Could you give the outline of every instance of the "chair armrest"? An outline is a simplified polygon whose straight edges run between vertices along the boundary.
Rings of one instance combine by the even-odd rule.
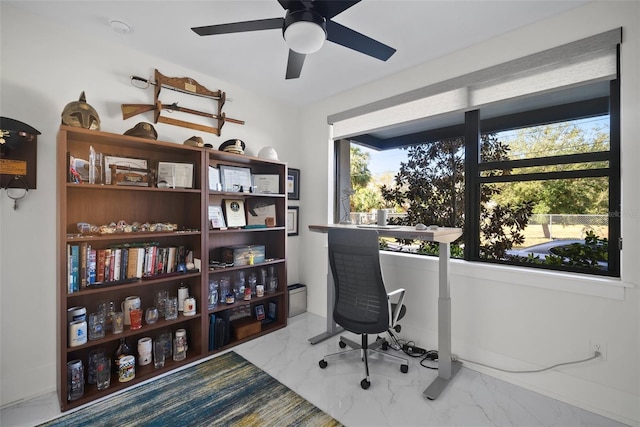
[[[398,320],[404,300],[406,289],[400,288],[393,291],[387,293],[388,299],[390,326],[395,326]],[[392,309],[391,301],[391,297],[394,297],[398,295],[398,299],[395,312]]]

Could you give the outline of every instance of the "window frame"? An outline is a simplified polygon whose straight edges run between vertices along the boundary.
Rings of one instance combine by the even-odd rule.
[[[620,123],[620,87],[619,78],[609,81],[609,96],[562,104],[484,119],[480,119],[480,109],[465,112],[463,124],[430,130],[397,138],[385,148],[392,148],[436,141],[449,137],[465,137],[465,229],[462,235],[465,261],[488,263],[572,273],[576,272],[597,276],[620,277],[621,222]],[[512,182],[537,179],[560,179],[590,177],[609,177],[609,198],[608,271],[589,270],[567,267],[559,267],[543,264],[523,263],[487,259],[479,257],[480,239],[480,184],[494,182]],[[481,133],[502,131],[521,127],[542,125],[550,123],[591,117],[609,113],[610,131],[610,146],[608,151],[532,159],[482,163],[480,157]],[[565,164],[569,162],[590,162],[608,160],[608,168],[591,169],[572,171],[489,177],[481,177],[482,170],[542,165]],[[345,153],[348,159],[351,140],[367,146],[366,138],[355,137],[350,140],[336,140],[336,177],[341,176],[341,180],[336,180],[336,201],[344,186],[344,167],[349,175],[349,161],[344,161]]]

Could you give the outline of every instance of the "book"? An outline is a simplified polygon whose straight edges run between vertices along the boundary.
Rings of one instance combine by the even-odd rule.
[[[89,246],[88,250],[87,273],[87,285],[91,285],[97,282],[97,251]]]
[[[80,249],[79,245],[71,245],[71,254],[70,252],[71,260],[70,267],[71,293],[80,291],[80,272],[79,268],[80,260]]]
[[[121,254],[120,275],[120,279],[124,279],[127,278],[126,273],[127,273],[129,257],[129,249],[125,247],[126,248],[122,248]]]
[[[112,249],[112,264],[111,273],[112,275],[111,280],[115,281],[120,280],[121,267],[122,253],[122,248]]]
[[[172,246],[168,248],[167,270],[167,273],[171,273],[175,271],[176,269],[176,260],[177,248]]]
[[[128,263],[125,276],[126,278],[141,277],[137,275],[138,267],[138,258],[140,251],[144,252],[143,248],[127,248],[128,256]]]
[[[96,282],[100,283],[105,281],[105,276],[106,254],[106,249],[98,249],[96,252],[96,259],[97,257],[96,266]]]
[[[111,262],[112,258],[111,254],[112,250],[110,249],[105,249],[105,254],[104,275],[104,280],[105,282],[113,280],[112,278],[111,269]]]
[[[80,287],[82,289],[86,288],[87,284],[87,265],[88,245],[85,241],[80,244],[80,265],[79,269]]]

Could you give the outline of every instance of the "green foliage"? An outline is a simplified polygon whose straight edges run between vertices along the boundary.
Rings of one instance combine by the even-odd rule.
[[[371,172],[368,168],[369,154],[364,152],[358,147],[350,146],[350,172],[352,188],[356,191],[366,187],[372,178]]]
[[[519,182],[502,185],[502,191],[493,199],[500,204],[518,204],[528,200],[535,203],[534,214],[602,214],[608,212],[608,180],[603,178],[571,179]],[[586,129],[573,122],[566,122],[520,129],[509,143],[512,158],[519,159],[607,151],[609,147],[609,134],[607,129],[602,128]],[[579,163],[552,166],[542,166],[530,167],[523,171],[529,173],[580,170],[607,167],[605,162],[595,162],[587,164]]]
[[[517,256],[508,256],[504,258],[512,261],[553,266],[558,266],[574,267],[588,269],[603,269],[604,267],[598,263],[608,263],[608,239],[599,237],[592,231],[587,231],[585,238],[585,244],[573,243],[563,247],[558,247],[551,250],[552,253],[548,255],[543,259],[532,253],[528,254],[526,258]]]
[[[395,187],[383,186],[381,190],[383,198],[388,202],[403,206],[407,213],[406,217],[392,221],[397,224],[408,225],[420,223],[451,227],[464,227],[464,138],[453,138],[436,142],[408,147],[408,161],[402,164],[395,178]],[[491,200],[502,191],[498,185],[483,185],[481,191],[481,241],[483,241],[480,254],[488,258],[500,258],[505,251],[524,241],[522,231],[526,226],[533,207],[531,202],[500,205],[489,207]],[[508,158],[508,148],[492,135],[482,135],[481,156],[486,161],[504,160]],[[437,247],[424,242],[419,249],[421,253],[437,253]],[[452,256],[462,257],[463,248],[452,245]],[[502,174],[510,171],[489,171],[488,174]]]
[[[575,267],[600,268],[599,262],[608,262],[608,241],[606,238],[600,239],[594,232],[590,231],[586,233],[585,244],[574,243],[566,247],[558,248],[552,250],[553,254],[548,256],[547,259],[551,258],[548,263],[553,264],[559,262],[560,264]]]

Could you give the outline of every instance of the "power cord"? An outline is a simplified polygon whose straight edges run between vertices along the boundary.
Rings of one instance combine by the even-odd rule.
[[[535,370],[510,370],[496,367],[478,362],[457,357],[452,357],[452,360],[459,360],[475,364],[492,369],[498,370],[503,372],[512,373],[537,373],[546,371],[557,367],[562,366],[580,363],[586,362],[600,357],[601,353],[597,351],[595,351],[593,356],[580,360],[573,361],[560,363],[547,367]]]

